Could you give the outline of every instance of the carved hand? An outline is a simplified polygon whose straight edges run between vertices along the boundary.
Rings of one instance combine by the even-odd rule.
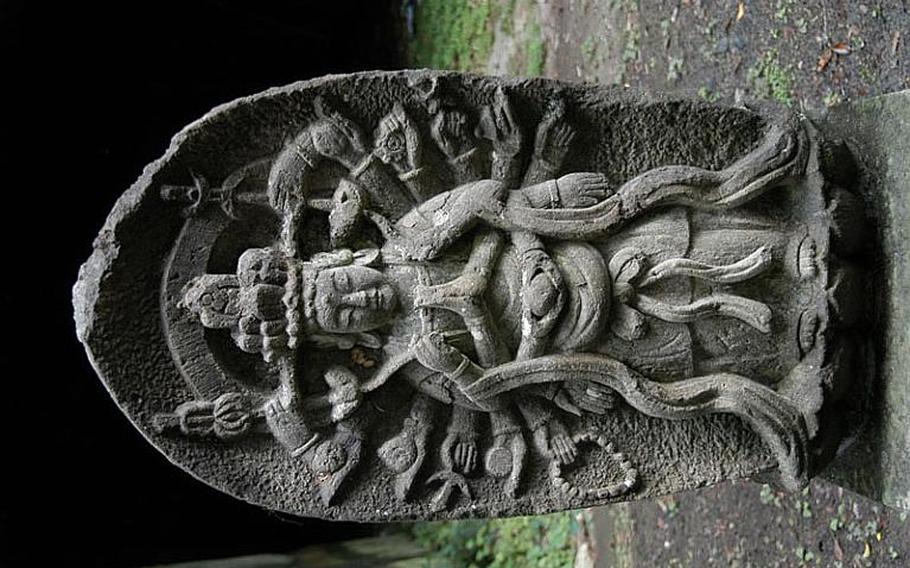
[[[539,451],[545,455],[557,460],[564,465],[572,463],[577,456],[577,447],[567,429],[559,420],[551,419],[545,423],[534,432],[534,441]]]
[[[431,124],[431,135],[438,146],[449,160],[453,160],[475,148],[476,142],[468,127],[468,117],[460,111],[448,109],[439,111],[433,118]]]
[[[478,454],[477,439],[476,435],[470,433],[455,431],[450,431],[443,442],[441,450],[444,464],[457,472],[467,474],[471,473],[476,467]]]
[[[556,182],[559,198],[563,208],[582,208],[594,206],[612,193],[604,175],[599,173],[571,173],[558,178]]]
[[[560,98],[551,103],[547,113],[538,128],[535,140],[534,157],[555,167],[559,166],[563,161],[575,136],[575,131],[565,119],[565,104]]]
[[[515,118],[509,101],[503,89],[499,88],[496,92],[494,104],[483,109],[477,129],[478,136],[491,140],[495,154],[507,157],[513,157],[520,153],[522,142],[522,134]]]

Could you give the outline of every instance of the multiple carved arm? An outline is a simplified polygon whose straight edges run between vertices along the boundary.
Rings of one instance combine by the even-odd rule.
[[[485,224],[464,273],[452,282],[417,289],[414,307],[447,309],[460,314],[474,339],[478,362],[473,361],[435,331],[417,334],[410,350],[423,367],[442,374],[475,403],[494,416],[499,427],[486,467],[507,470],[493,455],[509,450],[513,458],[510,487],[518,485],[514,457],[520,454],[507,405],[497,397],[479,396],[480,388],[514,364],[539,359],[547,353],[548,341],[564,303],[562,276],[540,241],[540,236],[587,240],[607,236],[624,222],[658,206],[681,204],[704,208],[732,208],[799,173],[805,158],[801,130],[792,124],[774,125],[761,146],[721,172],[686,166],[667,166],[649,171],[613,190],[601,173],[574,173],[557,177],[575,135],[565,119],[565,104],[554,100],[539,125],[529,166],[521,176],[523,137],[507,96],[499,89],[492,105],[483,109],[474,131],[465,112],[447,106],[436,107],[430,122],[430,134],[456,179],[467,184],[434,196],[437,184],[424,164],[426,150],[418,127],[400,103],[379,123],[371,149],[354,123],[317,101],[318,121],[295,141],[295,160],[308,164],[315,158],[332,159],[350,172],[336,192],[329,216],[336,245],[351,238],[358,221],[365,216],[373,220],[404,260],[430,261],[480,224]],[[502,245],[503,233],[508,233],[522,263],[522,336],[516,355],[507,354],[482,301],[492,265]],[[574,460],[577,449],[572,437],[551,411],[531,398],[517,403],[541,453],[565,464]],[[451,472],[470,473],[478,464],[476,413],[457,406],[443,446],[443,463]],[[565,410],[602,413],[613,406],[614,383],[593,376],[585,384],[569,381],[565,389],[553,391],[554,401]],[[791,483],[801,475],[779,430],[768,425],[781,417],[754,417],[757,407],[747,402],[734,410],[753,419],[756,427],[774,447]],[[287,189],[296,182],[297,202],[302,200],[299,178],[269,183],[273,202],[286,209],[285,222],[296,222]],[[395,222],[409,214],[431,219],[430,226]],[[492,149],[488,170],[479,149],[480,139],[489,139]],[[695,407],[665,412],[671,418],[691,415]],[[732,379],[727,375],[706,382],[722,389]],[[641,389],[622,388],[624,398],[641,396]],[[641,411],[660,416],[660,411],[642,402]],[[756,400],[774,396],[760,389],[756,393]]]

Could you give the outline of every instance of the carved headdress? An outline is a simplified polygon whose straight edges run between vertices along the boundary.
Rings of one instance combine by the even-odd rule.
[[[281,251],[272,248],[248,249],[239,257],[236,274],[207,274],[195,278],[188,283],[182,294],[181,306],[196,314],[205,327],[216,329],[229,329],[234,341],[243,351],[262,354],[266,361],[272,361],[278,351],[295,349],[301,339],[307,339],[319,345],[349,348],[358,343],[373,347],[378,346],[378,339],[369,334],[330,334],[320,328],[316,315],[316,280],[320,272],[327,269],[350,265],[369,265],[375,262],[380,252],[374,249],[355,251],[341,249],[314,255],[308,262],[285,256]]]

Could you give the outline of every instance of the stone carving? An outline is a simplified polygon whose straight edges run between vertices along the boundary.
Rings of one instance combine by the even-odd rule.
[[[695,102],[645,98],[553,82],[514,83],[450,74],[409,72],[339,77],[266,93],[222,109],[183,132],[167,155],[118,205],[76,290],[80,335],[117,400],[164,452],[200,477],[245,499],[293,513],[363,520],[531,513],[653,495],[738,476],[766,476],[790,491],[802,488],[827,457],[818,423],[823,402],[842,392],[840,369],[858,345],[851,332],[863,307],[861,272],[850,259],[862,242],[862,223],[841,210],[861,207],[854,195],[824,178],[823,141],[806,118],[774,108],[722,108]],[[131,301],[130,281],[161,283],[157,293]],[[145,249],[125,244],[142,223],[155,223]],[[138,314],[125,323],[116,309]]]

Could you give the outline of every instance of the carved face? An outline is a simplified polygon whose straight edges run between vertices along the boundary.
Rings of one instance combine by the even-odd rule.
[[[386,323],[392,316],[397,303],[397,298],[394,290],[381,272],[363,266],[350,265],[325,269],[318,274],[315,284],[315,316],[320,329],[330,333],[351,333],[369,331]]]

